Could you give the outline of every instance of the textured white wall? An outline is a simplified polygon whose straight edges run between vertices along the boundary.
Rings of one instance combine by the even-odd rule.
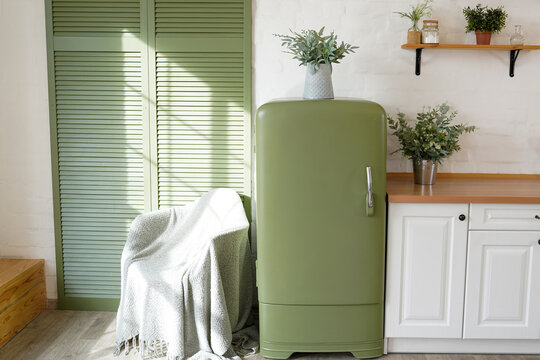
[[[44,1],[40,0],[0,0],[0,43],[3,49],[0,55],[0,227],[0,257],[37,258],[45,259],[47,290],[47,297],[57,298],[54,242],[51,168],[49,135]]]
[[[517,61],[514,79],[508,76],[509,55],[507,51],[451,50],[423,50],[421,77],[414,75],[415,51],[399,48],[405,41],[409,23],[392,12],[406,9],[417,0],[254,0],[254,98],[256,107],[274,98],[301,97],[305,71],[291,55],[283,53],[279,41],[272,33],[287,33],[289,28],[296,30],[325,27],[329,30],[334,30],[340,39],[360,47],[355,53],[347,56],[342,63],[334,66],[333,81],[335,96],[364,98],[378,102],[393,116],[399,110],[412,117],[426,105],[432,106],[447,101],[459,114],[456,121],[478,126],[477,132],[463,137],[461,142],[463,150],[445,161],[440,171],[447,172],[517,173],[540,173],[540,51],[522,51]],[[504,5],[509,15],[508,27],[492,39],[493,44],[508,44],[514,24],[523,24],[527,44],[540,44],[540,2],[536,0],[483,0],[482,3],[492,6]],[[440,20],[441,43],[475,43],[474,35],[464,33],[465,22],[460,9],[478,1],[450,0],[434,0],[433,18]],[[411,171],[410,161],[402,159],[399,153],[388,158],[388,171]],[[397,148],[397,142],[390,136],[388,143],[389,153]]]
[[[414,76],[414,51],[402,50],[399,46],[405,41],[408,23],[391,12],[406,9],[413,0],[253,0],[254,99],[256,107],[273,98],[297,97],[302,95],[304,72],[289,55],[281,52],[280,42],[272,33],[286,33],[289,29],[318,28],[324,25],[338,34],[341,39],[360,46],[356,53],[346,57],[341,65],[335,65],[333,79],[336,96],[359,97],[379,102],[393,116],[398,109],[412,115],[426,105],[447,101],[460,113],[458,120],[481,127],[476,134],[465,136],[462,142],[464,150],[446,161],[441,171],[460,172],[540,173],[540,51],[521,52],[518,59],[515,79],[508,78],[508,52],[439,50],[424,52],[421,77]],[[47,294],[50,299],[56,297],[53,221],[48,120],[44,9],[43,0],[0,0],[0,39],[3,49],[0,59],[0,233],[0,257],[19,257],[42,258],[46,259]],[[465,6],[477,3],[458,0],[435,0],[433,17],[440,20],[442,43],[474,42],[473,38],[463,33],[464,21],[460,11]],[[483,0],[488,5],[504,5],[510,14],[509,24],[523,23],[527,43],[540,43],[540,3],[536,0]],[[389,171],[409,170],[409,164],[396,154],[389,158]],[[512,29],[508,28],[504,33],[494,37],[494,43],[505,44]],[[389,150],[395,149],[395,142],[389,140]]]

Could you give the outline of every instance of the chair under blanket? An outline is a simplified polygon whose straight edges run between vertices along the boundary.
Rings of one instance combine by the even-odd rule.
[[[240,198],[234,191],[227,189],[214,189],[189,205],[165,209],[140,215],[133,221],[122,255],[122,292],[117,318],[116,341],[116,356],[124,349],[136,348],[143,358],[165,356],[169,359],[212,359],[235,358],[235,353],[232,347],[233,335],[249,325],[253,290],[251,256],[248,238],[249,224]]]

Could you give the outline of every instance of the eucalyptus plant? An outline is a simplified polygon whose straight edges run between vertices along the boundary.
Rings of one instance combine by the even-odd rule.
[[[467,22],[466,32],[472,32],[477,31],[498,33],[506,26],[506,20],[508,15],[502,6],[495,8],[489,8],[478,3],[475,8],[467,7],[463,9],[463,13]]]
[[[398,138],[401,147],[394,152],[402,152],[405,157],[412,159],[432,160],[441,163],[443,159],[460,150],[459,140],[459,136],[464,133],[471,133],[476,129],[475,126],[466,126],[463,124],[451,125],[451,123],[457,115],[456,111],[450,112],[450,105],[443,103],[431,108],[427,108],[427,111],[418,113],[415,124],[411,126],[405,118],[405,114],[401,112],[397,114],[397,120],[387,116],[389,128],[394,131],[391,133]]]
[[[320,64],[325,64],[338,63],[346,54],[353,53],[358,46],[353,46],[342,41],[340,45],[333,31],[328,35],[323,35],[324,26],[319,31],[313,30],[301,30],[300,33],[289,30],[293,35],[287,35],[273,34],[282,40],[282,46],[284,46],[289,50],[284,52],[294,55],[293,58],[300,61],[300,66],[311,64],[317,70]]]
[[[411,5],[410,8],[411,8],[409,12],[394,12],[399,15],[403,18],[407,18],[412,21],[412,25],[409,29],[409,31],[419,31],[418,23],[422,17],[427,16],[431,16],[432,7],[433,0],[426,0],[415,5]]]

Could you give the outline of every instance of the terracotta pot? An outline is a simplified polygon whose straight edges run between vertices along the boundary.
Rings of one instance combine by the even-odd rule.
[[[408,31],[407,38],[407,44],[421,44],[421,31]]]
[[[490,42],[492,34],[491,32],[482,32],[478,30],[475,31],[477,45],[490,45]]]

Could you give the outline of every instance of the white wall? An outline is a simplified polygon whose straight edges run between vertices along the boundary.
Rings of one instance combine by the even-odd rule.
[[[0,42],[2,49],[0,56],[0,227],[0,257],[39,258],[45,259],[47,290],[47,297],[57,298],[56,288],[51,169],[49,134],[44,3],[44,0],[0,0]]]
[[[406,9],[413,0],[253,0],[254,20],[254,98],[256,107],[273,98],[302,96],[304,72],[289,55],[281,52],[280,42],[272,33],[285,33],[290,29],[319,28],[324,25],[338,34],[341,39],[360,46],[356,53],[346,57],[341,65],[335,65],[333,79],[336,96],[359,97],[379,102],[392,115],[399,109],[411,115],[427,105],[448,101],[460,114],[458,120],[479,126],[477,133],[465,136],[462,142],[464,150],[446,161],[441,171],[504,173],[540,173],[540,69],[540,51],[521,52],[518,59],[515,78],[508,78],[508,52],[489,51],[441,50],[424,51],[421,77],[414,76],[414,51],[399,48],[406,38],[407,22],[391,12]],[[48,120],[44,9],[43,0],[0,0],[0,42],[2,46],[0,57],[0,220],[0,257],[32,257],[46,259],[47,293],[49,298],[56,298],[53,220]],[[473,42],[473,38],[463,33],[464,21],[460,11],[465,5],[475,5],[474,1],[435,0],[433,17],[440,20],[441,42],[452,43]],[[483,0],[488,5],[504,4],[510,15],[509,24],[523,23],[528,43],[540,43],[540,3],[536,0]],[[409,171],[410,165],[397,154],[389,157],[389,171]],[[494,37],[494,43],[507,43],[511,28]],[[395,142],[389,141],[389,150],[395,149]]]
[[[519,173],[540,173],[540,51],[522,51],[517,60],[514,79],[508,76],[509,51],[447,50],[423,50],[421,77],[414,75],[415,51],[400,49],[401,44],[406,42],[406,32],[410,23],[392,12],[406,10],[418,0],[254,0],[254,98],[256,107],[274,98],[301,97],[305,72],[291,56],[282,52],[279,40],[271,34],[286,34],[289,29],[298,30],[325,26],[329,30],[334,30],[340,39],[361,47],[353,54],[349,55],[339,64],[334,66],[333,83],[336,97],[358,97],[379,102],[391,116],[399,110],[412,117],[426,105],[432,106],[447,101],[459,114],[455,121],[478,125],[477,133],[462,137],[463,150],[445,161],[440,171],[448,172]],[[504,5],[509,15],[508,27],[492,39],[494,44],[508,44],[514,24],[523,24],[527,44],[540,44],[540,2],[536,0],[483,0],[482,3],[492,6]],[[479,1],[449,0],[434,0],[433,17],[440,21],[440,43],[475,43],[474,35],[464,33],[465,21],[460,10],[466,6],[473,6]],[[410,161],[402,159],[399,153],[389,156],[388,171],[411,171]],[[389,152],[397,148],[397,142],[389,136]]]

